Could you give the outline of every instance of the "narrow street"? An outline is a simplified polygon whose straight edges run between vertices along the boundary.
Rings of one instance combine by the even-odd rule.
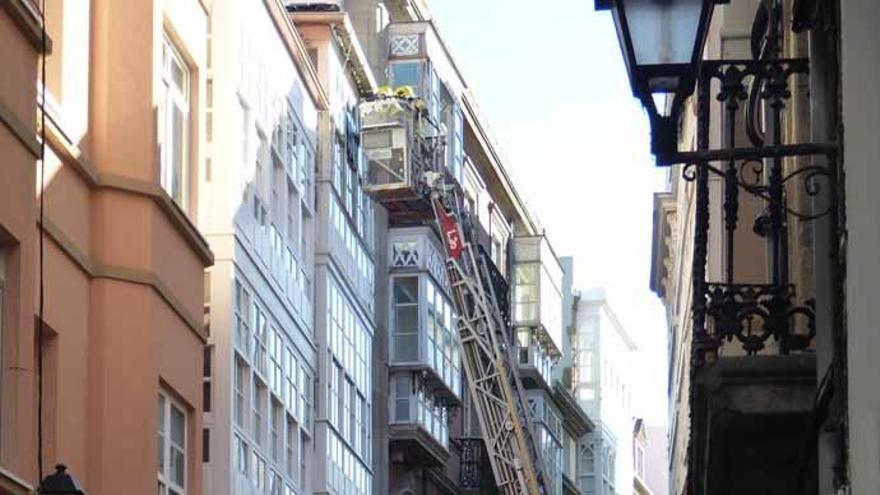
[[[0,0],[0,157],[0,495],[875,495],[880,493],[880,360],[876,295],[880,293],[880,202],[876,201],[879,99],[870,93],[880,82],[880,3],[870,0],[299,0]]]

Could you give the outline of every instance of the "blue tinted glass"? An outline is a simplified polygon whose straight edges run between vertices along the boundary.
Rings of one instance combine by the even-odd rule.
[[[391,65],[392,87],[397,88],[404,86],[411,86],[414,91],[418,94],[420,89],[419,86],[419,62],[408,62],[406,63],[399,63]]]

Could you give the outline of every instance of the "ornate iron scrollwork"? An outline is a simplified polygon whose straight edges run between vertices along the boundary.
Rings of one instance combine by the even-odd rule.
[[[461,446],[460,465],[460,476],[459,483],[462,490],[478,491],[481,493],[492,493],[488,491],[492,484],[491,480],[492,474],[482,438],[461,438],[459,441]]]
[[[812,300],[802,305],[793,305],[795,294],[793,286],[784,287],[762,284],[709,284],[706,293],[707,316],[710,320],[713,338],[719,343],[723,340],[731,341],[735,339],[741,342],[747,354],[752,355],[764,349],[768,340],[772,337],[785,352],[805,349],[815,335],[815,320]]]
[[[815,320],[812,302],[796,303],[797,289],[789,280],[788,218],[810,221],[832,213],[837,205],[833,198],[822,211],[801,211],[789,204],[788,194],[798,187],[806,198],[835,190],[829,167],[815,164],[793,166],[782,161],[787,156],[824,155],[833,163],[836,147],[832,144],[783,144],[783,115],[787,102],[792,96],[789,84],[794,75],[809,73],[808,59],[780,58],[781,34],[781,8],[778,0],[762,0],[755,18],[751,42],[752,59],[714,60],[703,61],[698,79],[698,151],[679,153],[683,180],[696,183],[696,205],[693,277],[694,360],[697,365],[703,364],[707,353],[717,353],[724,342],[738,341],[748,355],[764,351],[770,339],[778,343],[778,352],[783,353],[807,349],[815,334]],[[743,283],[738,281],[735,263],[745,200],[743,194],[757,199],[758,211],[752,221],[751,232],[766,242],[767,275],[765,283]],[[710,203],[708,182],[711,175],[719,178],[722,204],[718,210],[721,216],[724,261],[722,280],[709,282],[706,271],[708,254]],[[722,148],[709,150],[710,92],[716,82],[715,99],[723,112]],[[749,147],[738,147],[739,125],[743,126]]]

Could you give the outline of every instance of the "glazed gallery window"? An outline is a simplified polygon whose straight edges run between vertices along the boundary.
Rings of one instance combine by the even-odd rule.
[[[418,277],[401,277],[393,279],[393,357],[395,361],[404,362],[410,362],[419,360],[419,350],[418,346],[419,340],[419,284]]]
[[[235,423],[241,427],[245,426],[244,418],[246,414],[247,401],[246,390],[249,380],[249,373],[245,365],[240,359],[236,358],[235,361],[234,384],[234,393],[235,397],[234,408],[234,417]]]
[[[418,94],[420,90],[420,79],[421,65],[417,62],[398,62],[390,65],[392,85],[395,89],[403,86],[411,86],[414,91]]]
[[[160,149],[160,184],[176,203],[186,210],[188,180],[189,124],[190,107],[189,96],[190,74],[187,66],[179,52],[166,35],[162,43],[162,53],[160,111],[159,123],[161,144]]]
[[[184,495],[186,488],[185,484],[186,474],[186,415],[183,408],[174,402],[167,393],[160,392],[158,396],[158,495]]]
[[[515,266],[514,275],[514,317],[516,321],[535,321],[538,317],[538,304],[539,300],[538,295],[538,278],[539,264],[523,264]]]

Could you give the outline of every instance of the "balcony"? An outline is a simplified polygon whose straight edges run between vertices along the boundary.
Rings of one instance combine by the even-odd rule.
[[[471,495],[496,493],[494,477],[487,452],[482,438],[461,438],[460,476],[459,484],[463,494]]]
[[[461,359],[453,305],[448,295],[444,260],[432,229],[425,227],[393,229],[389,235],[391,314],[390,365],[392,370],[421,371],[426,386],[431,393],[452,404],[459,405],[462,392]]]
[[[694,495],[735,495],[783,494],[813,495],[817,493],[815,435],[813,408],[816,388],[815,356],[810,354],[719,357],[711,364],[698,368],[694,374],[691,419],[693,454],[690,458],[690,472],[693,477]]]
[[[405,453],[406,462],[435,466],[444,466],[449,456],[449,403],[440,396],[432,393],[421,374],[409,372],[395,372],[391,377],[390,383],[391,387],[389,436],[391,447]]]
[[[513,245],[514,278],[513,283],[513,324],[517,329],[529,328],[534,330],[534,337],[550,358],[555,359],[560,356],[562,345],[562,267],[544,235],[514,238]]]

